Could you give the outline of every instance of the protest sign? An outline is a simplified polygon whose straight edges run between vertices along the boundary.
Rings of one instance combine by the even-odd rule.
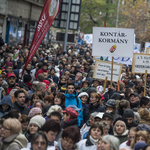
[[[150,48],[150,42],[146,42],[145,44],[145,48],[144,53],[146,53],[146,49],[149,48]]]
[[[92,55],[95,56],[110,56],[115,57],[113,56],[124,57],[128,57],[132,58],[133,57],[134,41],[134,29],[129,29],[115,28],[97,27],[93,27],[93,48]]]
[[[107,76],[107,80],[110,81],[111,81],[111,62],[102,61],[100,60],[96,60],[94,69],[93,78],[105,80],[106,75]],[[122,65],[120,64],[114,63],[113,66],[113,76],[112,81],[117,82],[119,81],[117,80],[120,80],[121,71],[122,69]]]
[[[150,48],[149,46],[146,50],[146,54],[150,54]]]
[[[46,0],[42,11],[38,22],[37,25],[34,35],[30,48],[26,62],[23,70],[22,73],[23,74],[25,69],[37,50],[43,39],[48,31],[50,27],[57,15],[60,9],[60,0]]]
[[[92,44],[93,42],[93,34],[85,34],[84,37],[84,41],[88,44]]]
[[[150,74],[150,54],[145,54],[139,53],[141,54],[137,53],[135,54],[134,55],[132,63],[132,73],[145,73],[145,70],[147,70],[147,73]]]

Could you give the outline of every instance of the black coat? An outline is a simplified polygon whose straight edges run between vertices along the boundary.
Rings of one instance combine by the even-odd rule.
[[[131,109],[136,108],[140,108],[140,102],[138,101],[135,103],[131,103],[130,101],[130,105]]]
[[[111,97],[115,92],[111,89],[109,89],[109,91],[104,94],[104,99],[105,97],[104,104],[111,98]]]
[[[21,114],[25,114],[28,115],[30,110],[27,106],[23,105],[24,106],[20,106],[16,101],[13,106],[13,109],[17,109]]]
[[[89,120],[90,116],[91,113],[96,112],[105,112],[105,109],[101,106],[99,102],[97,104],[93,106],[91,103],[88,105],[86,105],[83,111],[83,118],[85,124],[88,120]]]
[[[79,119],[76,118],[72,119],[72,120],[67,122],[63,124],[62,125],[63,130],[64,129],[68,127],[73,126],[79,129],[78,126],[78,120]]]

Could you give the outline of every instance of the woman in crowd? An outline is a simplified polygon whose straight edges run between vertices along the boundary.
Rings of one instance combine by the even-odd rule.
[[[28,126],[30,119],[27,115],[23,114],[21,115],[21,119],[22,133],[25,135],[26,134],[28,130]]]
[[[103,130],[102,125],[101,125],[98,123],[94,123],[91,127],[87,136],[87,139],[81,140],[78,144],[80,150],[96,150],[99,139],[103,134]]]
[[[136,131],[135,137],[131,144],[131,148],[133,149],[135,144],[141,141],[141,142],[145,142],[147,145],[150,144],[150,134],[146,131],[138,131],[137,133]]]
[[[128,140],[128,130],[127,129],[125,120],[123,118],[119,118],[115,121],[113,129],[114,136],[118,138],[120,140],[120,144]]]
[[[118,139],[118,138],[115,137],[111,135],[106,135],[102,137],[102,139],[101,150],[118,150],[119,149],[119,145],[120,143]]]
[[[35,107],[31,109],[29,113],[28,117],[31,118],[37,115],[41,115],[42,117],[42,110],[40,108],[36,107]]]
[[[22,134],[21,133],[22,129],[21,128],[21,124],[18,119],[14,119],[10,118],[8,119],[6,119],[3,123],[3,125],[1,129],[1,135],[2,139],[0,143],[0,150],[18,150],[22,148],[25,148],[27,146],[27,142],[28,142],[24,135]]]
[[[32,117],[29,123],[29,127],[28,131],[25,135],[29,142],[31,142],[33,136],[36,132],[40,130],[40,128],[44,125],[45,121],[45,120],[46,119],[41,116],[37,115],[37,116]],[[30,144],[29,145],[30,147]]]

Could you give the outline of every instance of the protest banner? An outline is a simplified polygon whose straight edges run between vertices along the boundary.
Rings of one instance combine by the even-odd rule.
[[[147,54],[138,53],[134,54],[134,55],[132,63],[132,73],[145,73],[145,70],[147,70],[147,73],[150,74],[150,54]]]
[[[48,31],[50,27],[57,15],[60,9],[60,0],[46,0],[41,14],[38,22],[37,25],[34,35],[30,48],[26,62],[24,68],[22,72],[22,76],[23,74],[25,69],[28,64],[31,60],[37,50],[43,39]]]
[[[133,57],[134,41],[134,29],[129,29],[115,28],[97,27],[93,27],[93,47],[92,56],[108,56],[115,57],[113,56],[124,57],[128,57],[132,58]]]
[[[111,81],[111,67],[112,63],[110,62],[98,60],[96,60],[94,69],[93,78],[105,80],[106,75],[107,76],[107,80],[110,81]],[[122,65],[120,64],[114,63],[113,66],[113,74],[112,81],[117,82],[118,82],[119,79],[120,81],[121,71],[122,69]]]
[[[146,50],[146,54],[150,54],[150,48],[149,46]]]

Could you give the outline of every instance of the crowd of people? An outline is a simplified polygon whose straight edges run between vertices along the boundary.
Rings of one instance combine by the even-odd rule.
[[[120,81],[117,83],[113,82],[112,85],[108,80],[105,89],[103,80],[93,78],[94,65],[95,61],[92,56],[92,50],[90,45],[85,44],[82,46],[67,46],[67,50],[63,52],[61,45],[55,46],[56,45],[47,46],[38,49],[31,61],[27,66],[22,76],[22,72],[24,67],[29,53],[29,48],[18,45],[10,46],[10,44],[5,45],[0,47],[0,63],[1,67],[0,74],[0,150],[85,150],[150,150],[150,87],[150,74],[146,78],[147,82],[146,87],[146,96],[144,96],[144,88],[143,84],[145,79],[144,75],[131,73],[132,66],[128,66],[124,65],[122,71]],[[15,58],[18,48],[20,51],[17,61]]]

